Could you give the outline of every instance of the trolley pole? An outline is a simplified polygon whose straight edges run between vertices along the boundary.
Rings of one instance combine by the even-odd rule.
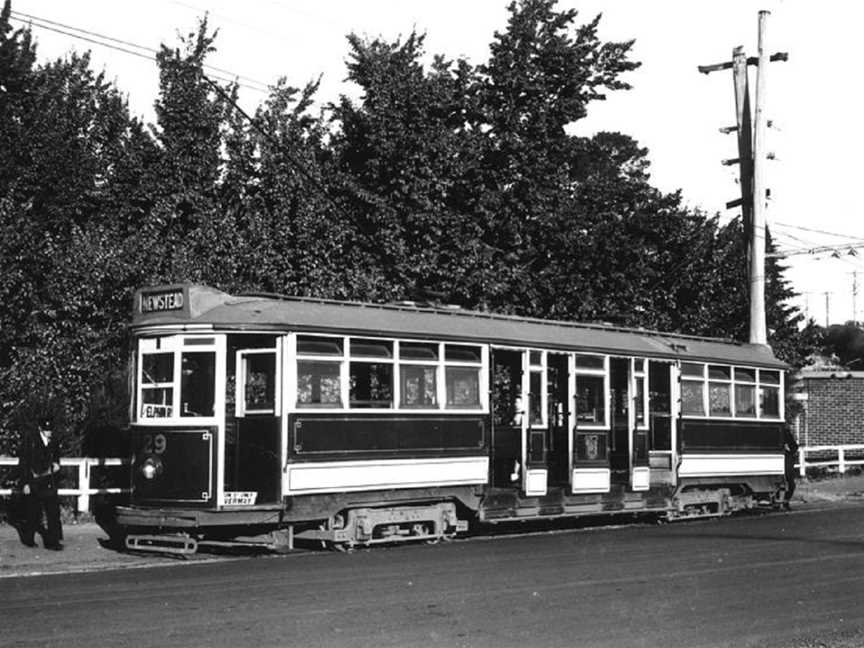
[[[719,129],[725,133],[737,132],[739,158],[723,161],[724,165],[739,164],[740,174],[741,197],[727,203],[726,208],[741,207],[747,250],[750,310],[749,339],[752,344],[767,344],[767,330],[765,304],[765,242],[766,238],[765,217],[767,194],[764,164],[768,156],[765,146],[765,132],[768,124],[765,114],[768,61],[788,61],[788,53],[777,53],[768,58],[765,39],[768,11],[760,11],[758,27],[758,57],[745,57],[742,46],[734,48],[732,61],[712,65],[698,66],[699,71],[706,74],[732,68],[736,103],[736,126]],[[747,67],[751,65],[758,66],[754,115],[751,123]]]

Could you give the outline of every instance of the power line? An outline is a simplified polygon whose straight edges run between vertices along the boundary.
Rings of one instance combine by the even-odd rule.
[[[815,229],[774,221],[774,224],[780,226],[809,232],[850,239],[860,239],[860,237],[851,237],[847,234],[842,234],[831,232]]]
[[[111,49],[152,61],[159,51],[153,48],[99,33],[17,11],[11,10],[11,18],[19,22],[95,44]],[[259,92],[269,92],[268,85],[255,79],[234,73],[229,70],[202,63],[203,67],[220,75],[228,75],[229,79],[218,75],[219,80],[230,83],[235,83],[241,87]],[[121,47],[104,41],[111,41],[127,47]],[[125,48],[132,47],[142,51],[135,51]],[[238,81],[238,79],[246,80],[245,84]],[[253,87],[250,83],[261,87]]]
[[[347,212],[344,208],[322,184],[306,169],[304,165],[282,148],[280,142],[239,106],[235,100],[221,87],[213,79],[262,92],[263,90],[211,74],[210,76],[202,73],[201,77],[216,92],[233,106],[249,123],[257,132],[277,148],[288,161],[335,209],[354,223],[363,234],[370,235],[369,227],[360,222],[356,216]],[[11,16],[17,21],[76,38],[118,51],[150,60],[157,51],[151,48],[101,34],[19,12],[11,11],[18,16]],[[85,34],[149,52],[150,54],[138,52],[80,35]],[[353,187],[345,187],[357,198],[368,202],[373,198]],[[202,64],[203,67],[229,74],[233,73]],[[33,20],[48,24],[33,23]],[[71,33],[69,29],[82,33]]]

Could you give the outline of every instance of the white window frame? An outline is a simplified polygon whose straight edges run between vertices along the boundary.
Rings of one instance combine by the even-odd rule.
[[[470,341],[446,341],[410,338],[399,338],[370,335],[337,335],[314,332],[293,332],[288,335],[287,372],[287,394],[285,401],[288,405],[287,411],[291,413],[308,413],[431,414],[463,415],[468,414],[489,414],[488,378],[489,368],[489,345]],[[393,406],[386,408],[350,408],[350,362],[387,363],[393,365]],[[298,376],[297,361],[317,361],[339,363],[341,407],[299,407],[297,401]],[[436,368],[436,407],[403,407],[401,403],[401,368],[402,364],[417,366],[431,366]],[[446,369],[450,367],[462,367],[476,369],[478,373],[479,407],[447,407]],[[299,354],[297,350],[297,339],[299,335],[324,338],[341,338],[343,355],[321,355]],[[393,347],[393,357],[351,357],[350,352],[351,339],[365,339],[391,343]],[[438,360],[401,359],[400,343],[415,343],[438,346]],[[446,360],[446,345],[477,347],[481,355],[480,362]]]
[[[394,389],[395,394],[397,395],[396,408],[401,411],[422,413],[432,411],[437,412],[446,398],[446,386],[443,381],[441,368],[443,348],[442,343],[436,342],[400,339],[396,341],[394,355],[397,366],[394,374],[397,383]],[[435,391],[436,407],[418,406],[402,406],[402,365],[415,366],[435,368]],[[433,360],[402,358],[402,343],[415,344],[423,344],[437,347],[437,358]]]
[[[735,365],[721,362],[682,361],[682,363],[702,365],[702,377],[685,376],[679,364],[679,377],[682,384],[687,381],[701,383],[703,387],[703,415],[692,414],[683,412],[683,403],[679,394],[682,417],[690,419],[736,421],[771,421],[775,422],[784,420],[784,393],[783,374],[782,370],[753,367],[748,365]],[[712,415],[710,411],[710,397],[709,390],[711,382],[728,384],[730,391],[730,415]],[[756,410],[755,416],[738,416],[736,409],[736,399],[735,392],[738,385],[755,386]],[[762,399],[763,391],[765,387],[778,390],[778,415],[765,415],[762,409]],[[729,367],[731,379],[727,380],[709,377],[709,365]],[[748,380],[738,381],[736,377],[738,370],[754,371],[755,382]],[[762,372],[769,372],[778,376],[779,384],[763,383],[762,378]]]
[[[705,393],[705,403],[707,416],[710,418],[742,418],[737,416],[735,398],[735,383],[734,376],[735,366],[723,363],[705,363],[704,373],[706,378]],[[710,390],[712,384],[726,385],[728,389],[729,401],[729,415],[712,414],[710,408]],[[729,378],[712,378],[710,374],[710,370],[712,366],[726,368],[729,373]]]
[[[278,415],[281,411],[281,375],[278,348],[272,348],[240,349],[236,351],[235,362],[235,415],[240,418],[249,415]],[[245,397],[246,377],[247,366],[243,358],[254,355],[272,354],[274,361],[274,390],[274,409],[246,409]]]
[[[396,340],[392,338],[381,338],[373,336],[357,335],[359,336],[345,336],[343,346],[346,361],[343,370],[343,387],[348,391],[344,392],[346,408],[351,412],[392,412],[397,410],[400,396],[399,389],[399,376],[397,370],[397,347]],[[393,383],[391,387],[392,407],[351,407],[350,400],[350,371],[352,363],[373,364],[390,364],[393,368],[391,374]],[[390,343],[392,351],[392,357],[352,356],[350,352],[351,341],[358,340],[371,340]]]
[[[642,424],[639,423],[636,408],[634,408],[634,428],[641,431],[650,431],[649,408],[649,386],[648,375],[649,377],[648,359],[641,357],[631,357],[631,372],[633,389],[633,393],[631,397],[631,402],[634,402],[637,394],[636,387],[638,381],[642,381]],[[636,364],[637,360],[642,361],[642,371],[636,371]]]
[[[524,363],[523,374],[525,378],[524,392],[528,427],[532,429],[544,429],[548,428],[548,420],[547,351],[529,347],[524,355]],[[541,378],[540,383],[540,422],[531,422],[530,399],[531,373],[539,373]],[[540,353],[540,364],[531,364],[531,353]]]
[[[610,359],[608,355],[598,353],[582,352],[575,352],[573,356],[574,389],[573,418],[575,428],[579,430],[611,430],[610,368]],[[579,380],[579,376],[598,376],[603,378],[604,420],[603,424],[589,423],[578,420],[578,413],[577,409]],[[578,356],[588,356],[599,357],[603,359],[603,369],[597,369],[578,367]]]
[[[288,383],[290,398],[286,399],[290,404],[289,411],[294,412],[348,412],[349,377],[347,369],[348,355],[348,346],[347,336],[312,333],[289,333],[289,349],[288,360],[290,369]],[[299,378],[298,365],[300,361],[311,362],[328,362],[339,366],[340,386],[340,396],[341,406],[309,405],[301,407],[298,401],[298,394]],[[301,335],[305,337],[313,337],[342,340],[342,355],[308,354],[300,354],[297,350],[297,337]]]
[[[173,425],[191,426],[202,425],[213,425],[221,419],[224,408],[224,380],[219,377],[224,374],[225,336],[207,332],[198,334],[178,334],[158,336],[142,336],[137,338],[135,377],[136,403],[133,422],[138,425],[152,425],[156,426]],[[214,352],[214,412],[212,416],[180,416],[182,378],[182,356],[183,352]],[[171,417],[144,417],[143,412],[143,393],[144,387],[142,379],[143,355],[171,353],[173,357],[173,374],[171,383],[148,383],[147,388],[172,388]],[[212,343],[187,345],[186,340],[212,339]]]
[[[756,396],[757,416],[763,420],[785,420],[785,409],[784,377],[782,370],[757,368],[757,385]],[[772,389],[776,389],[778,393],[778,415],[765,416],[762,410],[763,391],[766,387]],[[778,384],[763,383],[762,376],[763,371],[778,374]]]

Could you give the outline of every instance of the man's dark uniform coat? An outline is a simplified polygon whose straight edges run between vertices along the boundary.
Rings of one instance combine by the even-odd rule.
[[[58,548],[62,539],[62,531],[57,490],[58,474],[52,470],[52,464],[59,464],[60,460],[59,446],[55,435],[47,445],[43,442],[42,436],[38,430],[34,430],[24,435],[19,453],[20,486],[29,485],[31,494],[25,496],[26,516],[22,537],[25,544],[33,544],[36,531],[42,535],[45,546],[51,548]],[[42,514],[44,510],[47,525],[42,527]]]

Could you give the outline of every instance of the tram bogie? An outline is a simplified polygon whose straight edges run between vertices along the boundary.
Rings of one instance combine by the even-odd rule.
[[[118,538],[132,537],[130,548],[167,547],[180,553],[240,536],[270,534],[269,546],[279,549],[305,539],[340,547],[448,539],[468,528],[468,522],[491,523],[605,515],[643,515],[675,520],[723,516],[761,506],[782,505],[785,495],[783,444],[783,365],[765,346],[607,326],[545,321],[456,310],[362,304],[266,296],[231,296],[207,287],[182,284],[142,289],[136,293],[133,322],[135,385],[130,413],[134,453],[131,505],[118,508],[105,529]]]

